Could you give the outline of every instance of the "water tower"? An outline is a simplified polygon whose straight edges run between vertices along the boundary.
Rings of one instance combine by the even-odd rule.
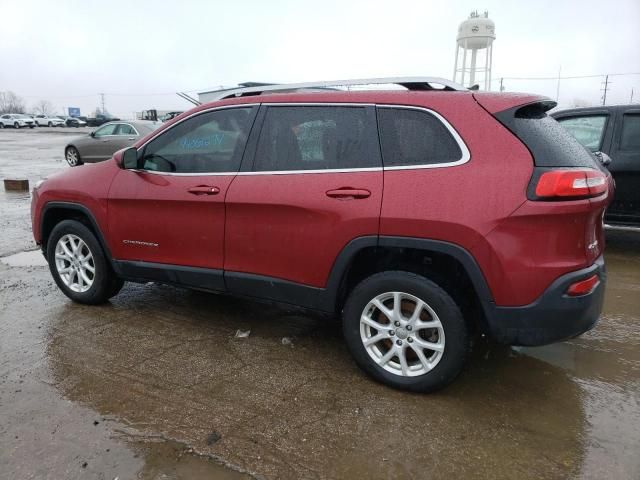
[[[470,87],[478,83],[481,89],[490,90],[491,84],[492,46],[495,36],[495,24],[488,17],[486,10],[481,17],[476,10],[470,14],[469,18],[461,23],[458,30],[453,80]],[[483,81],[478,81],[475,74],[484,74]],[[462,60],[459,64],[459,53],[462,48]],[[468,53],[470,57],[470,63],[467,62]],[[481,66],[484,60],[484,67],[478,67],[478,63]]]

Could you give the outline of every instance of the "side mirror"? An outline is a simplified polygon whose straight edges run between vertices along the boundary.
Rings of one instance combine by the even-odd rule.
[[[605,153],[601,151],[594,152],[594,154],[603,166],[607,167],[612,161],[611,157]]]
[[[125,169],[138,169],[138,153],[136,148],[130,147],[123,151],[122,156],[122,167]]]

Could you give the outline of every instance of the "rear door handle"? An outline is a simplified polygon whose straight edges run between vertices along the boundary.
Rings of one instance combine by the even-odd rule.
[[[327,191],[326,194],[328,197],[342,199],[361,199],[368,198],[371,194],[370,190],[362,189],[357,189],[349,187],[345,187],[341,188]]]
[[[217,195],[220,191],[219,187],[204,185],[197,185],[199,186],[192,187],[188,189],[188,192],[195,195]]]

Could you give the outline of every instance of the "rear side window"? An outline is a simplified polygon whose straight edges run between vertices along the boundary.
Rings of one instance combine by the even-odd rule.
[[[385,167],[394,166],[406,166],[440,164],[459,161],[462,157],[462,152],[459,145],[442,122],[433,115],[421,110],[381,107],[378,110],[378,120],[383,159]]]
[[[640,114],[625,114],[623,117],[622,130],[620,144],[620,150],[640,150]]]
[[[114,134],[117,135],[137,135],[136,131],[134,129],[131,125],[125,124],[118,124]]]
[[[544,103],[536,103],[522,107],[518,107],[500,112],[494,116],[502,123],[526,145],[534,158],[534,164],[539,167],[580,167],[599,168],[595,159],[589,151],[583,146],[564,128],[553,118],[547,115],[546,111],[549,105]]]
[[[270,106],[267,110],[257,147],[254,170],[259,171],[295,171],[333,169],[344,169],[378,167],[380,163],[373,114],[364,107],[318,106],[294,106],[288,107]]]
[[[579,143],[593,152],[599,151],[601,147],[601,143],[607,118],[607,115],[587,115],[583,116],[578,116],[559,118],[558,122],[574,136]]]

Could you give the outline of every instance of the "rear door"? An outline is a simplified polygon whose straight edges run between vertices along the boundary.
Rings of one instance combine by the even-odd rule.
[[[110,148],[112,154],[116,151],[122,148],[128,147],[132,145],[140,138],[140,134],[131,124],[125,123],[119,123],[116,127]]]
[[[139,150],[139,169],[119,171],[110,188],[108,213],[110,235],[113,240],[112,253],[115,259],[126,262],[123,266],[133,272],[129,276],[153,278],[157,275],[170,275],[161,279],[211,289],[223,289],[222,273],[225,220],[225,195],[239,168],[248,136],[258,107],[223,108],[197,114],[174,125],[160,134]]]
[[[616,181],[616,188],[614,200],[608,210],[607,215],[614,221],[623,223],[627,222],[636,224],[640,223],[640,108],[619,108],[618,114],[610,156],[613,160],[608,167]]]
[[[272,105],[261,107],[259,118],[262,123],[260,134],[253,146],[255,157],[251,171],[241,172],[232,183],[227,196],[227,216],[225,246],[225,279],[227,287],[232,292],[313,306],[314,289],[325,287],[332,265],[343,248],[354,238],[369,236],[377,237],[382,195],[383,177],[376,128],[374,106],[312,105]],[[307,300],[290,297],[295,289],[310,295]]]

